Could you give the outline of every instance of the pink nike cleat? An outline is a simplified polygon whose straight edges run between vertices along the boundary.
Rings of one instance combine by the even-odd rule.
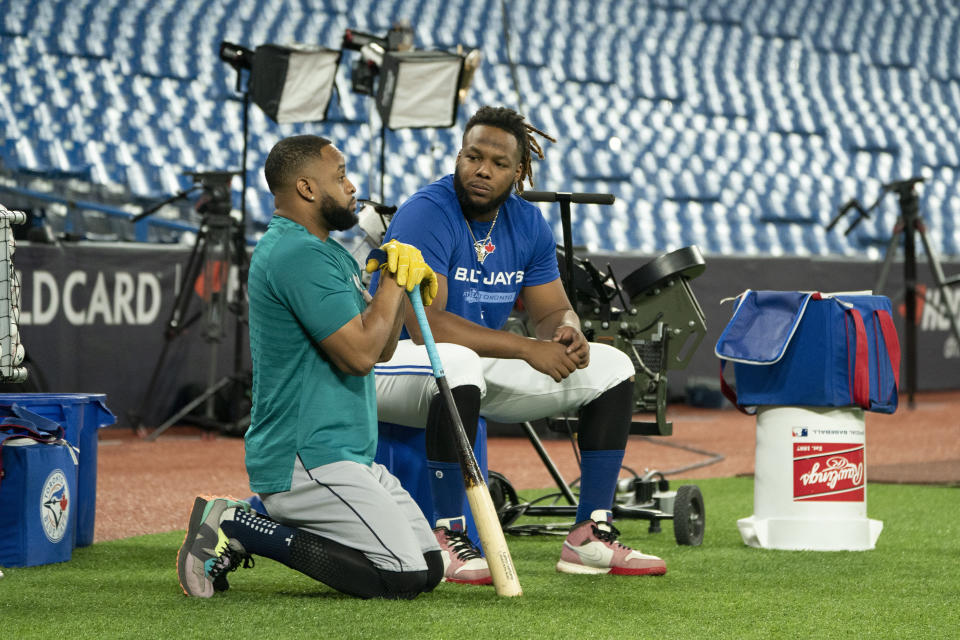
[[[466,584],[485,585],[492,584],[492,579],[487,560],[481,556],[479,551],[471,542],[466,533],[464,515],[456,518],[439,519],[434,532],[441,548],[444,565],[444,581]]]
[[[639,552],[618,542],[619,531],[612,525],[612,515],[610,511],[596,510],[591,515],[591,519],[577,524],[570,532],[564,542],[561,557],[555,568],[560,572],[574,574],[653,575],[662,575],[666,573],[666,564],[661,558]]]

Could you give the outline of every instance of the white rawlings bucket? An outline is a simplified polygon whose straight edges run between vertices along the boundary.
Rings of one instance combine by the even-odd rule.
[[[866,469],[864,412],[858,408],[780,407],[759,407],[757,414],[757,434],[755,468],[754,515],[738,520],[738,528],[745,543],[749,546],[774,549],[831,551],[873,549],[884,523],[866,518]]]

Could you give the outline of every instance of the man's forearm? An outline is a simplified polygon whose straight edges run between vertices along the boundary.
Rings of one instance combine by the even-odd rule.
[[[405,291],[391,282],[384,285],[373,298],[367,308],[361,316],[366,337],[370,342],[368,348],[372,350],[375,357],[375,362],[380,362],[391,357],[395,349],[400,330],[402,326]]]
[[[479,325],[450,312],[437,310],[428,312],[428,318],[435,341],[459,344],[467,347],[483,357],[526,359],[526,352],[529,347],[529,338],[506,331],[491,329]],[[418,344],[423,343],[412,309],[408,308],[406,326],[413,340]]]
[[[393,328],[382,351],[378,362],[385,362],[391,359],[396,349],[400,333],[403,326],[404,314],[404,310],[407,305],[405,300],[401,304],[397,312]]]
[[[570,326],[578,330],[580,329],[580,321],[576,313],[572,309],[567,308],[560,309],[548,314],[539,321],[535,327],[535,334],[538,339],[544,340],[548,340],[552,339],[557,328],[565,325]]]

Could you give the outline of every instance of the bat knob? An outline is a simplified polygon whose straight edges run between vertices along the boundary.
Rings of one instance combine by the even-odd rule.
[[[386,251],[379,248],[370,251],[365,262],[365,269],[369,274],[387,263],[388,257]]]

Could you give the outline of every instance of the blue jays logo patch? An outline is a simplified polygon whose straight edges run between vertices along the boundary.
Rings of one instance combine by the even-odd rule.
[[[66,477],[63,471],[59,469],[54,469],[47,478],[41,491],[40,512],[43,531],[50,542],[57,543],[61,541],[68,529],[69,515],[69,508],[71,499],[69,487]]]

